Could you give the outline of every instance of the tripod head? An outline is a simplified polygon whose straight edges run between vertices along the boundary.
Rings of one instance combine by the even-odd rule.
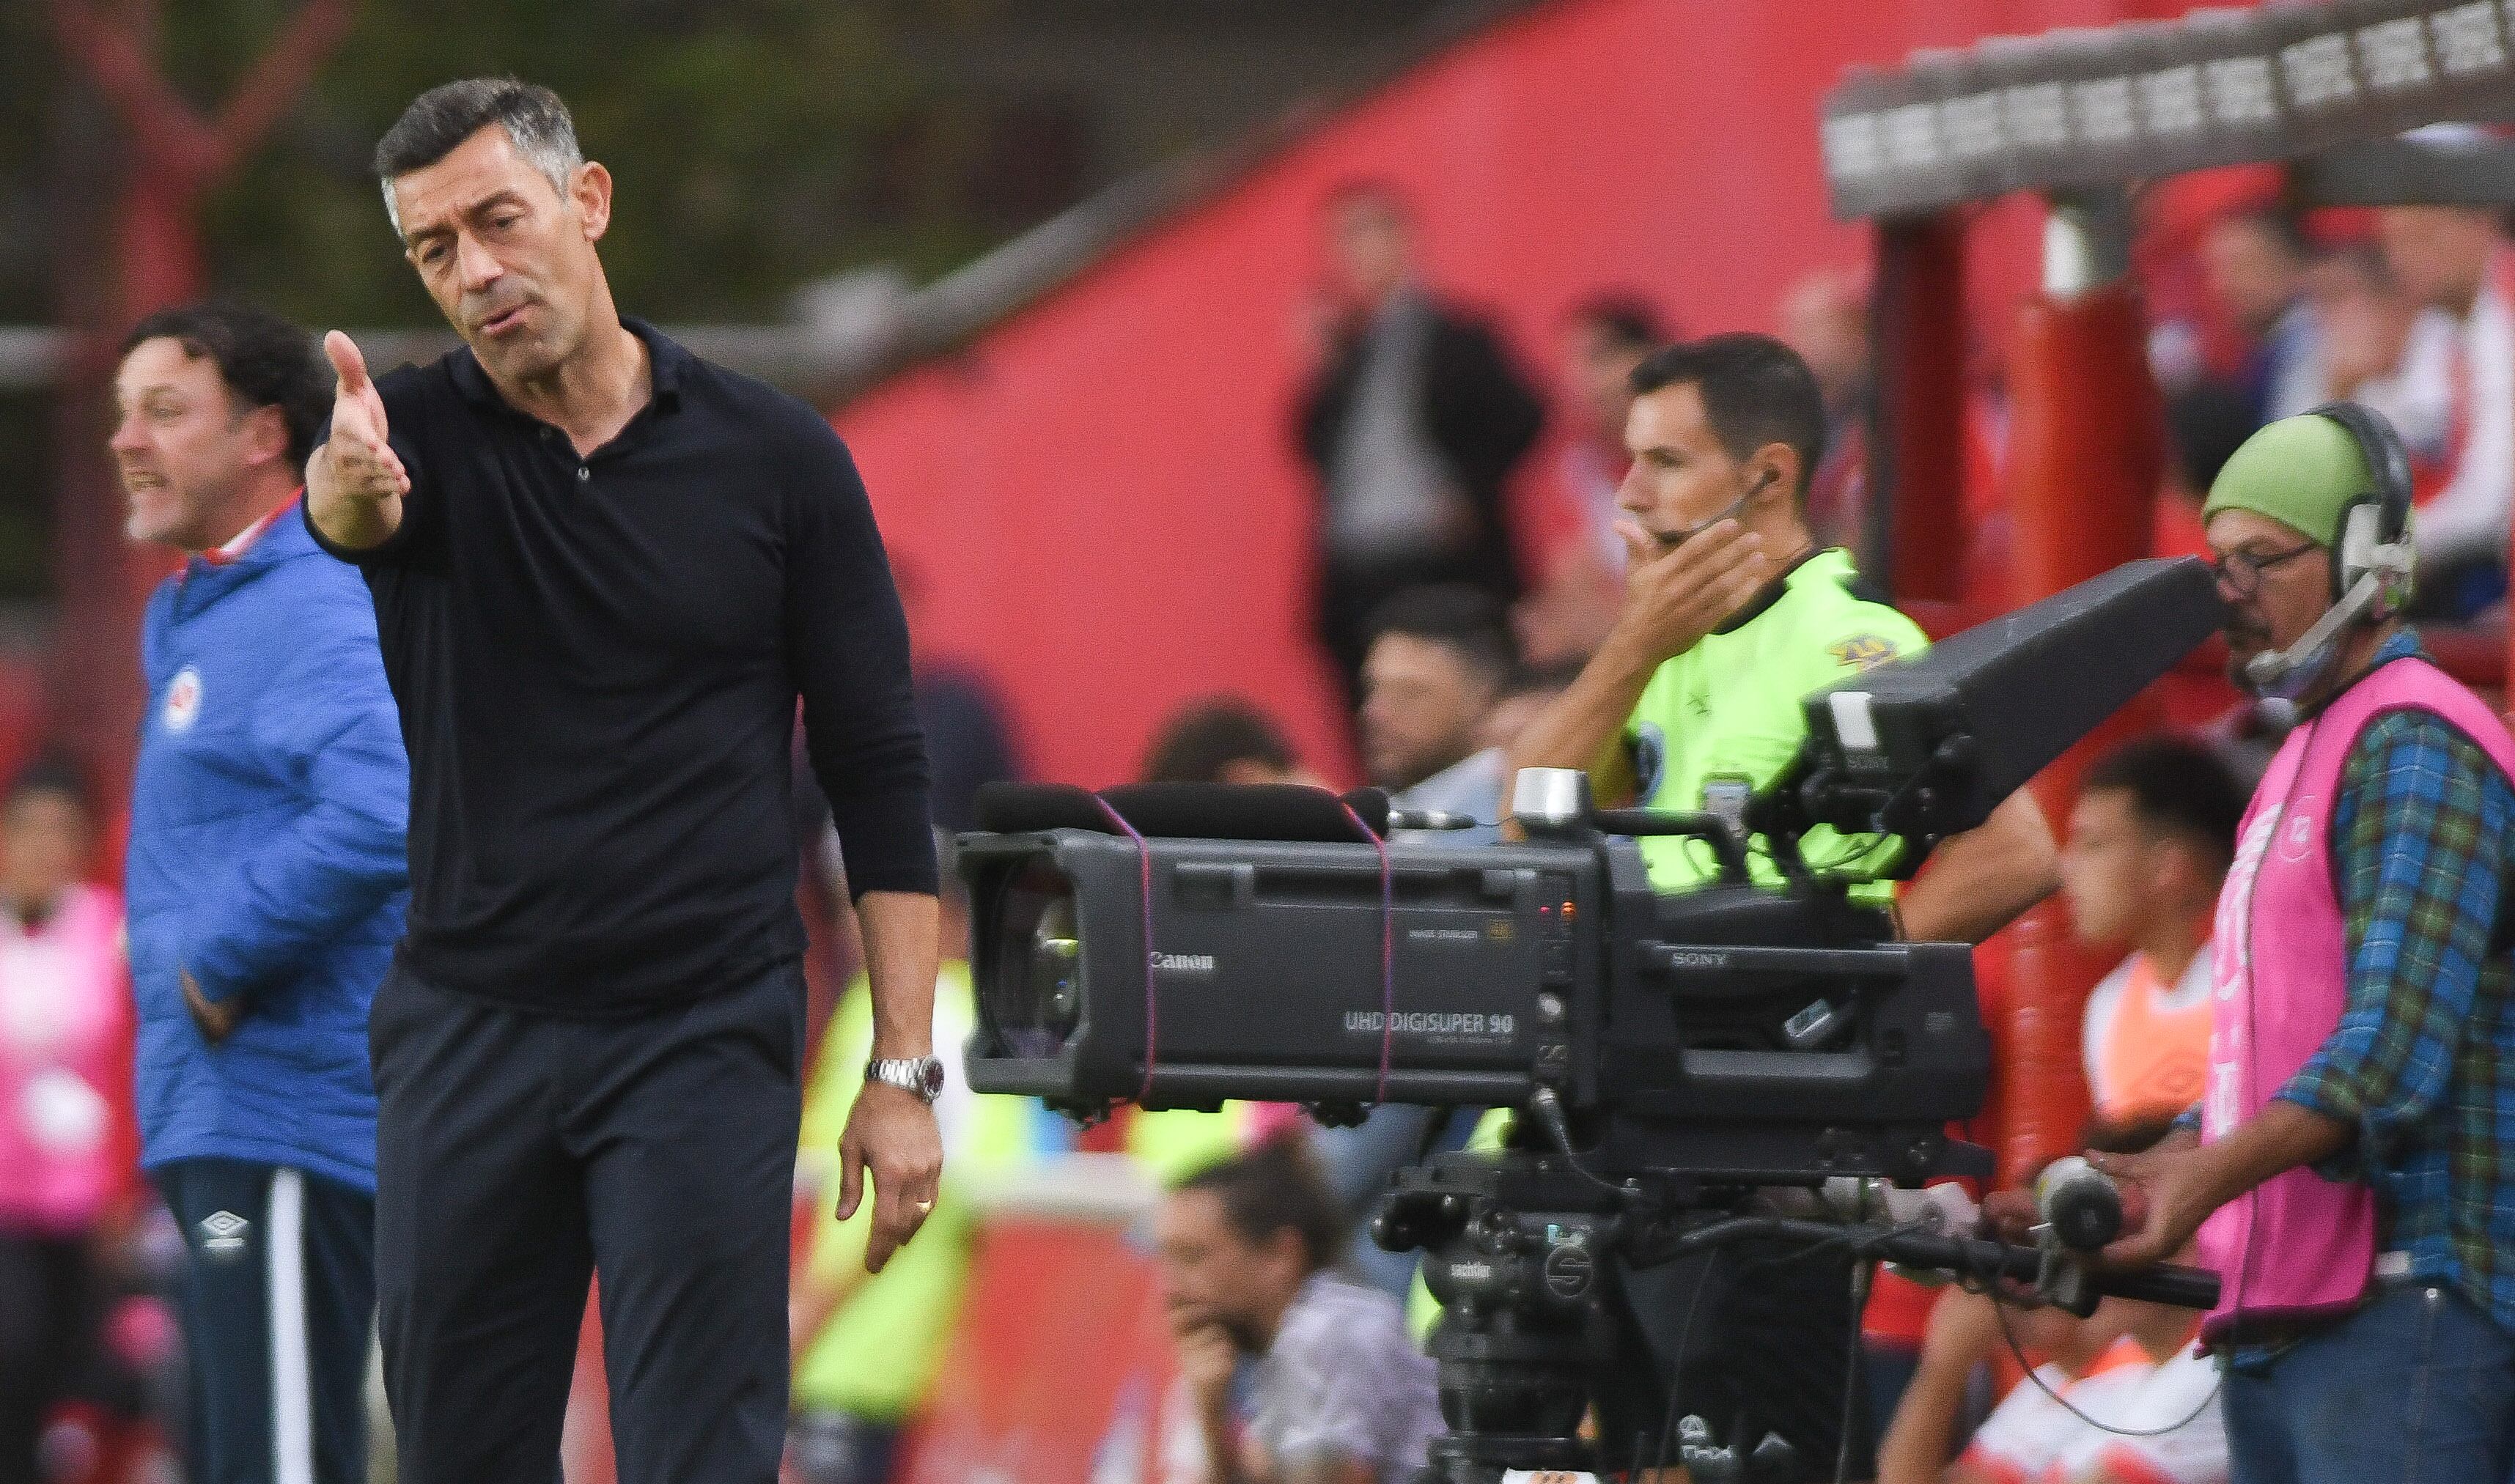
[[[1998,1289],[2004,1301],[2055,1305],[2083,1316],[2106,1295],[2206,1310],[2217,1301],[2217,1276],[2186,1267],[2099,1273],[2047,1223],[2030,1247],[1971,1235],[1978,1214],[1955,1186],[1901,1191],[1876,1180],[1837,1179],[1819,1189],[1723,1197],[1680,1176],[1639,1175],[1615,1183],[1592,1176],[1566,1153],[1523,1149],[1445,1155],[1402,1173],[1373,1226],[1374,1241],[1390,1251],[1423,1249],[1423,1277],[1443,1315],[1426,1347],[1437,1363],[1446,1435],[1434,1440],[1421,1484],[1497,1484],[1534,1472],[1586,1476],[1597,1460],[1578,1435],[1589,1405],[1631,1352],[1619,1292],[1620,1274],[1752,1241],[1838,1250],[1858,1261],[1888,1260],[1908,1270]],[[1645,1435],[1638,1444],[1685,1465],[1696,1481],[1799,1479],[1807,1462],[1780,1436],[1721,1439],[1697,1419],[1686,1418],[1673,1439]],[[1676,1424],[1675,1407],[1655,1427]]]

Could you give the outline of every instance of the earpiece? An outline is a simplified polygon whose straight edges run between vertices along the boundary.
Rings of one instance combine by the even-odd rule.
[[[2336,401],[2314,408],[2311,413],[2335,423],[2351,435],[2369,468],[2372,487],[2344,507],[2339,530],[2331,550],[2331,598],[2339,603],[2370,574],[2376,575],[2384,588],[2375,612],[2388,615],[2408,599],[2414,558],[2407,538],[2412,501],[2412,481],[2408,454],[2397,432],[2381,414],[2355,402]]]

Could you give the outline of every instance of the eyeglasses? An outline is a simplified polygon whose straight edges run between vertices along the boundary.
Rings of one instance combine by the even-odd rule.
[[[2210,567],[2217,581],[2239,598],[2249,598],[2257,595],[2266,572],[2297,557],[2322,549],[2319,543],[2307,541],[2288,550],[2265,555],[2243,551],[2227,554],[2212,561]]]

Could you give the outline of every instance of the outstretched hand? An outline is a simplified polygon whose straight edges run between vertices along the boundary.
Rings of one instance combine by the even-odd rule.
[[[322,451],[333,490],[352,498],[375,500],[407,494],[411,482],[396,452],[390,446],[387,411],[358,349],[346,333],[336,330],[325,335],[324,350],[337,377],[330,435]]]
[[[306,468],[307,512],[313,525],[325,538],[347,549],[363,550],[379,547],[398,529],[402,516],[402,498],[410,492],[412,480],[399,456],[389,442],[387,409],[357,348],[348,335],[334,330],[325,336],[324,349],[337,377],[330,432],[324,444],[314,451]]]

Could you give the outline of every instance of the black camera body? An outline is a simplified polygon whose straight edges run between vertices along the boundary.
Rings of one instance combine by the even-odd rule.
[[[1060,828],[969,839],[959,854],[973,902],[980,1029],[969,1061],[978,1090],[1032,1094],[1086,1113],[1126,1098],[1149,1107],[1210,1107],[1234,1096],[1313,1104],[1524,1105],[1539,1089],[1659,1170],[1760,1183],[1858,1175],[1918,1179],[1940,1172],[1944,1125],[1980,1107],[1991,1050],[1976,1013],[1969,952],[1959,945],[1894,943],[1887,919],[1822,883],[1785,891],[1732,884],[1673,897],[1655,893],[1635,844],[1608,837],[1471,847],[1154,838]]]
[[[1980,824],[2001,801],[2214,630],[2221,614],[2208,567],[2189,558],[2136,562],[1806,699],[1807,741],[1796,763],[1735,817],[1591,809],[1579,774],[1530,770],[1513,804],[1527,843],[1464,847],[1389,842],[1387,800],[1293,787],[1141,785],[1096,793],[1054,786],[993,786],[979,797],[982,831],[963,838],[958,861],[970,888],[979,1026],[967,1062],[977,1091],[1028,1094],[1088,1118],[1129,1099],[1148,1108],[1212,1107],[1230,1097],[1300,1102],[1341,1119],[1375,1103],[1551,1107],[1600,1169],[1780,1185],[1871,1175],[1907,1182],[1984,1167],[1941,1131],[1980,1109],[1990,1063],[1965,945],[1899,942],[1886,916],[1854,904],[1851,882],[1809,870],[1797,841],[1815,826],[1902,838],[1896,871],[1910,873],[1941,839]],[[1720,862],[1720,885],[1672,896],[1654,892],[1635,835],[1681,834]],[[1775,867],[1751,885],[1751,848]]]

